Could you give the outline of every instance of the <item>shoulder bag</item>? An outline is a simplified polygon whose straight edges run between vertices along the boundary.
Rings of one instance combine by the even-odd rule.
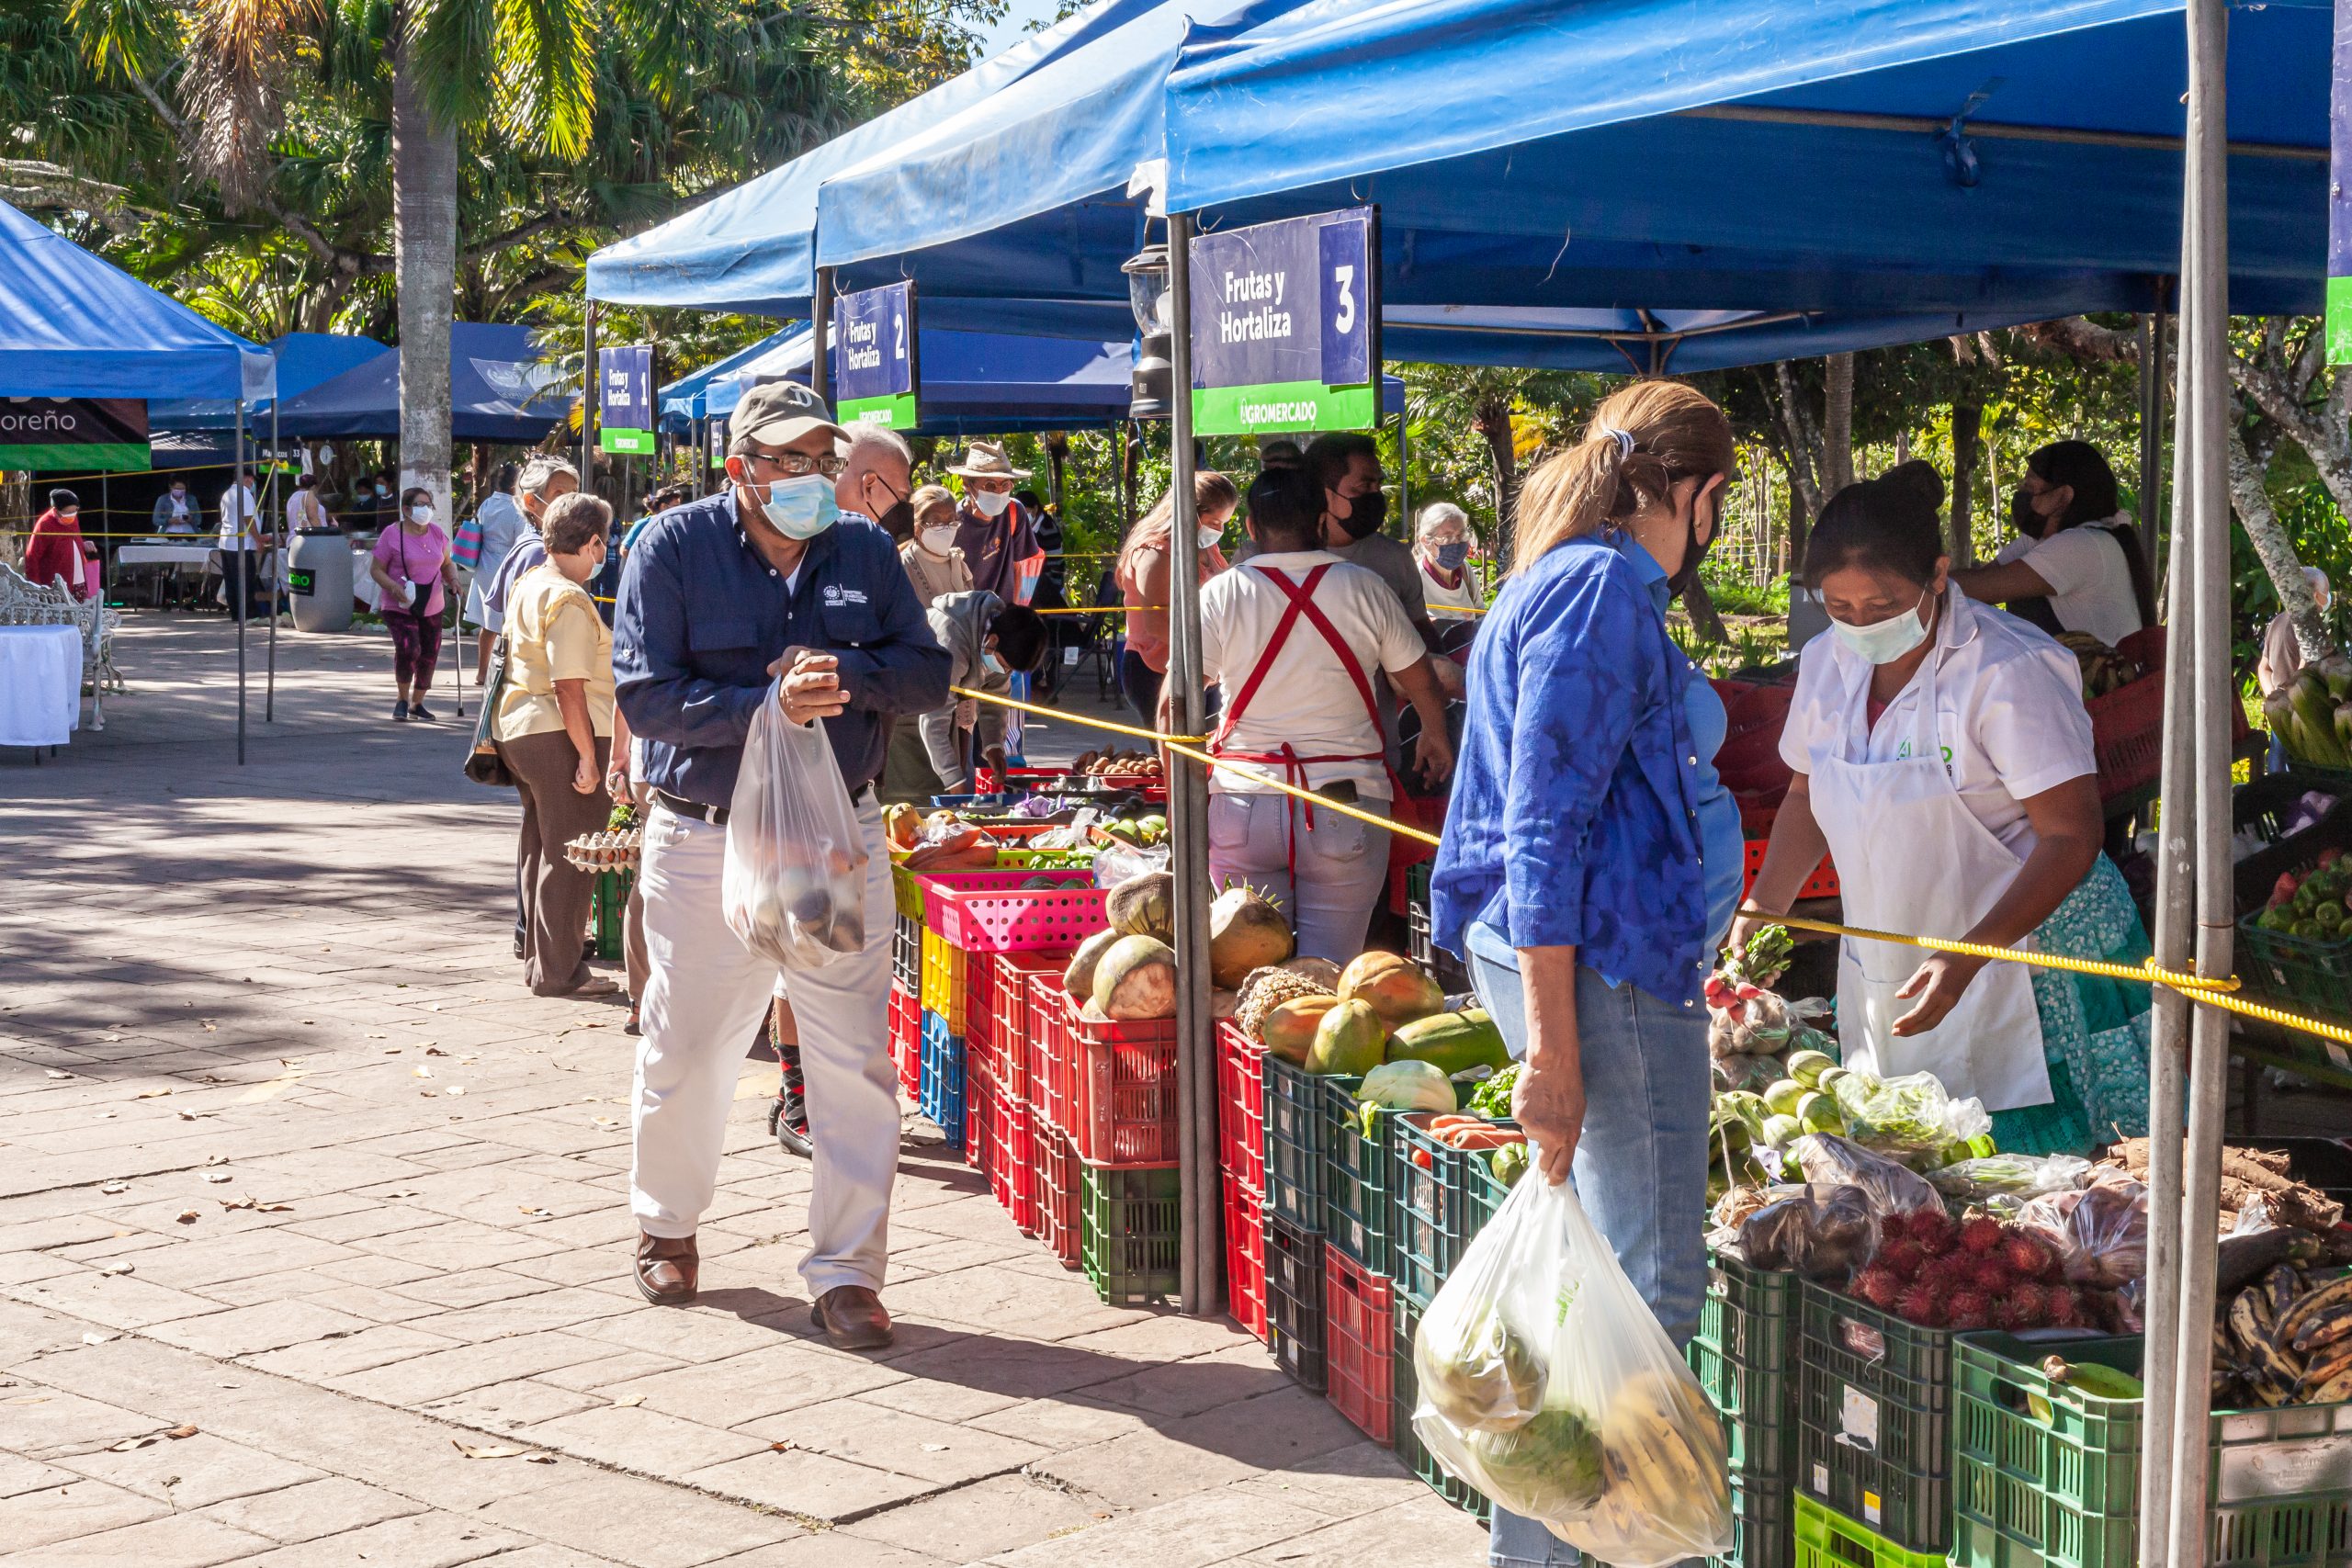
[[[472,744],[464,764],[464,773],[471,782],[493,787],[513,787],[516,782],[494,744],[495,719],[503,696],[508,657],[508,643],[503,635],[494,643],[488,679],[481,689],[481,697]]]

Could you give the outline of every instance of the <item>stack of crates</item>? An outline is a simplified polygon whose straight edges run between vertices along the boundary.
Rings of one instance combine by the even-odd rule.
[[[1326,1198],[1330,1178],[1328,1152],[1331,1134],[1322,1079],[1270,1053],[1260,1059],[1263,1151],[1267,1343],[1284,1370],[1308,1390],[1322,1392],[1326,1385],[1326,1331],[1324,1311]]]
[[[1269,1212],[1265,1229],[1264,1256],[1269,1347],[1282,1369],[1304,1388],[1320,1393],[1327,1386],[1325,1306],[1325,1238]]]
[[[1085,1018],[1065,992],[1059,1016],[1050,1021],[1047,1104],[1057,1127],[1069,1136],[1077,1159],[1081,1188],[1080,1246],[1082,1265],[1102,1301],[1115,1307],[1174,1303],[1181,1290],[1181,1181],[1177,1114],[1177,1031],[1174,1020],[1099,1021]]]
[[[1378,1443],[1391,1444],[1395,1435],[1394,1377],[1396,1325],[1395,1294],[1391,1282],[1334,1245],[1326,1244],[1324,1283],[1327,1399],[1349,1421]]]
[[[1076,1149],[1050,1090],[1056,1078],[1060,1019],[1069,1002],[1061,974],[1047,971],[1028,977],[1031,1025],[1025,1043],[1024,1082],[1029,1086],[1033,1136],[1038,1172],[1038,1214],[1042,1237],[1066,1269],[1081,1268],[1081,1190]]]
[[[1732,1568],[1785,1568],[1793,1550],[1793,1472],[1797,1449],[1798,1277],[1792,1273],[1755,1269],[1732,1254],[1711,1256],[1708,1288],[1697,1332],[1685,1351],[1694,1375],[1722,1415],[1729,1460],[1735,1534],[1733,1551],[1719,1561]]]
[[[1039,976],[1057,977],[1069,958],[1061,950],[1036,950],[975,955],[974,964],[986,967],[991,976],[986,990],[987,1049],[967,1057],[967,1071],[984,1076],[987,1085],[987,1167],[992,1194],[1025,1235],[1042,1235],[1040,1119],[1036,1111],[1028,1041],[1034,1029],[1032,980]],[[971,1006],[982,1005],[977,992]]]
[[[1236,1321],[1262,1342],[1268,1337],[1266,1304],[1263,1092],[1262,1065],[1268,1053],[1229,1020],[1216,1025],[1220,1177],[1224,1214],[1227,1309]]]
[[[917,1108],[939,1127],[949,1147],[960,1147],[965,1144],[967,1041],[964,1032],[967,1002],[967,953],[948,944],[937,932],[927,929],[922,932],[921,970],[922,1055]]]
[[[2071,1568],[2128,1568],[2137,1550],[2143,1400],[2106,1397],[2088,1393],[2078,1382],[2052,1383],[2041,1366],[2053,1352],[2072,1363],[2094,1362],[2139,1376],[2144,1346],[2138,1337],[2032,1343],[2006,1334],[1978,1333],[1961,1338],[1956,1348],[1954,1445],[1958,1467],[1952,1562],[1960,1568],[2036,1568],[2053,1562]],[[2352,1495],[2346,1495],[2333,1535],[2339,1546],[2352,1551]],[[2305,1540],[2328,1540],[2325,1529]]]
[[[1893,1562],[1911,1556],[1941,1560],[1952,1548],[1954,1470],[1952,1438],[1954,1330],[1924,1327],[1808,1280],[1798,1283],[1799,1348],[1796,1470],[1798,1559],[1805,1562],[1808,1528],[1850,1543],[1857,1532],[1882,1544]]]

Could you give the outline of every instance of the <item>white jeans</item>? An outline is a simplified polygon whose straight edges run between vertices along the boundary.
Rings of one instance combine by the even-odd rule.
[[[1212,886],[1224,886],[1229,877],[1239,876],[1275,900],[1295,929],[1300,954],[1347,964],[1362,952],[1371,916],[1386,885],[1391,833],[1334,810],[1315,810],[1312,830],[1306,826],[1306,804],[1282,793],[1212,793],[1208,807],[1209,869]],[[1385,809],[1386,802],[1366,800],[1360,807],[1375,812]]]
[[[719,897],[727,829],[655,807],[645,829],[640,878],[650,978],[642,1006],[635,1087],[635,1156],[631,1180],[632,1212],[647,1235],[667,1238],[690,1237],[713,1195],[729,1116],[748,1043],[779,989],[778,966],[748,952],[725,922]],[[879,806],[868,795],[857,810],[868,854],[865,950],[818,968],[788,970],[782,977],[797,1022],[814,1153],[809,1216],[811,1246],[799,1269],[813,1299],[843,1284],[880,1288],[887,1262],[887,1220],[899,1134],[896,1071],[887,1049],[887,1011],[894,906]]]

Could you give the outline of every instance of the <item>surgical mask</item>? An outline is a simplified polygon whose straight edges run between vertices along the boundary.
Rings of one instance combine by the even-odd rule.
[[[1872,665],[1885,665],[1904,658],[1926,640],[1928,632],[1920,609],[1928,600],[1925,589],[1919,604],[1889,619],[1866,626],[1855,626],[1832,618],[1829,628],[1843,646]]]
[[[762,507],[766,519],[785,536],[795,540],[808,540],[832,527],[840,513],[832,480],[820,473],[772,480]]]
[[[1469,547],[1467,541],[1452,541],[1437,546],[1434,554],[1436,564],[1442,570],[1449,571],[1459,571],[1468,559]]]
[[[1222,529],[1202,526],[1197,533],[1198,548],[1205,550],[1216,547],[1222,538]]]
[[[924,528],[921,536],[921,547],[933,556],[947,557],[954,547],[956,530],[953,525]]]
[[[988,651],[983,654],[982,663],[987,671],[992,674],[1001,675],[1006,673],[1006,667],[1001,658],[993,651]]]
[[[1350,498],[1351,513],[1340,525],[1353,540],[1359,541],[1379,532],[1385,521],[1385,492],[1376,490]]]
[[[977,490],[967,491],[967,498],[983,517],[992,520],[1003,514],[1012,502],[1011,494]]]
[[[433,516],[433,511],[430,505],[413,505],[408,510],[411,520],[419,524],[430,523]]]

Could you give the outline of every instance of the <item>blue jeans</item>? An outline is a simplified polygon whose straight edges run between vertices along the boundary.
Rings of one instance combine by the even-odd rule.
[[[1576,1007],[1588,1111],[1572,1168],[1578,1198],[1634,1284],[1679,1348],[1695,1334],[1707,1282],[1704,1245],[1710,1066],[1704,1008],[1668,1003],[1630,984],[1612,987],[1592,969],[1578,967]],[[1515,1059],[1524,1055],[1529,1034],[1522,977],[1502,938],[1489,928],[1476,926],[1465,944],[1473,984]],[[1496,1568],[1562,1568],[1582,1562],[1581,1553],[1535,1521],[1497,1508],[1491,1525],[1489,1562]]]

